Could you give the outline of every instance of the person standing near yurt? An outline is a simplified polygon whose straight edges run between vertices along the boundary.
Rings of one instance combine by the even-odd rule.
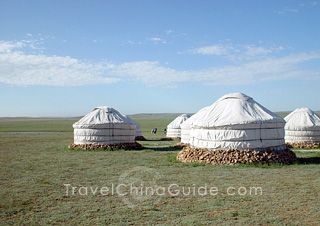
[[[215,164],[229,164],[259,162],[267,162],[292,163],[295,159],[295,154],[286,147],[284,140],[284,130],[285,120],[270,111],[255,101],[250,97],[241,93],[231,93],[223,96],[205,110],[204,114],[200,117],[193,121],[189,139],[190,147],[186,147],[178,154],[177,159],[183,162],[201,162]]]
[[[176,118],[170,123],[168,124],[167,129],[166,137],[171,138],[180,138],[181,136],[181,129],[180,125],[190,117],[186,114],[181,114],[183,115],[180,115]]]
[[[90,112],[75,123],[73,124],[74,132],[74,144],[70,145],[70,148],[82,148],[86,149],[105,148],[110,148],[133,149],[141,147],[141,145],[135,142],[136,126],[131,123],[126,117],[116,110],[110,107],[104,106],[94,108],[91,112]]]
[[[314,112],[308,108],[298,108],[285,117],[286,124],[285,125],[285,141],[290,147],[301,148],[320,148],[320,117]]]

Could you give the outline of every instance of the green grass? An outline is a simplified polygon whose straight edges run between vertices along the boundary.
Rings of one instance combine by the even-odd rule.
[[[301,149],[294,149],[295,154],[296,152],[297,157],[319,157],[320,159],[320,150],[318,149],[314,149],[305,151]]]
[[[139,151],[70,151],[65,147],[73,141],[72,120],[35,120],[31,122],[27,120],[16,121],[11,119],[10,123],[0,121],[0,127],[2,131],[15,131],[15,128],[21,128],[25,131],[47,131],[51,130],[68,132],[56,134],[0,134],[0,187],[0,224],[59,224],[71,224],[92,225],[96,224],[127,225],[147,225],[151,224],[170,225],[257,225],[317,225],[320,221],[320,176],[320,164],[264,165],[214,166],[199,164],[184,164],[176,161],[176,154],[179,150],[174,146],[177,141],[159,141],[163,134],[151,135],[149,130],[153,127],[163,128],[172,118],[168,117],[158,118],[146,117],[138,119],[141,124],[145,136],[154,141],[146,141],[140,142],[147,148]],[[167,187],[172,183],[187,187],[198,186],[218,187],[219,191],[218,196],[193,196],[185,197],[181,196],[173,197],[168,195],[161,197],[153,197],[143,200],[126,197],[131,203],[135,204],[134,208],[129,208],[123,198],[111,195],[66,196],[64,184],[68,183],[77,186],[109,186],[113,183],[117,184],[125,173],[134,174],[130,179],[140,178],[147,184],[151,184],[155,178],[158,186]],[[263,188],[263,194],[256,196],[226,195],[226,189],[231,186],[237,188],[254,186]],[[319,151],[305,152],[298,150],[297,155],[301,158],[319,158]]]
[[[45,118],[0,118],[0,132],[73,132],[72,124],[80,118],[65,118],[67,119],[53,118],[49,119]],[[156,114],[154,115],[146,115],[144,118],[144,115],[133,115],[132,118],[139,124],[144,135],[150,139],[161,139],[164,135],[164,130],[169,123],[176,117],[176,114]],[[156,135],[151,134],[151,128],[158,128],[158,131]]]
[[[5,119],[0,119],[0,132],[71,132],[73,131],[72,124],[78,120],[78,119],[73,118],[67,119],[48,119],[42,118],[38,119],[34,118],[24,118],[20,119],[8,118],[3,118]]]
[[[159,139],[165,136],[164,131],[164,130],[169,123],[175,118],[175,115],[167,114],[169,115],[164,115],[163,117],[155,116],[157,117],[152,117],[148,116],[144,118],[143,117],[139,115],[134,116],[130,117],[137,122],[140,126],[143,134],[147,139]],[[151,134],[151,129],[153,128],[157,128],[158,130],[156,135]]]

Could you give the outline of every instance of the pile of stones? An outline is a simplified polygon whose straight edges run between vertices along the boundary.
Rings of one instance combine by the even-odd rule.
[[[320,149],[320,143],[314,142],[299,142],[297,143],[287,143],[288,148],[306,149]]]
[[[228,165],[240,164],[255,163],[275,163],[290,164],[294,163],[297,159],[295,153],[288,148],[284,150],[278,151],[268,149],[268,150],[214,150],[195,148],[189,146],[185,146],[177,155],[177,160],[186,163],[203,163],[217,165],[227,164]]]
[[[113,144],[70,144],[68,147],[69,149],[74,150],[80,149],[85,150],[107,150],[109,151],[122,149],[123,150],[139,150],[143,149],[143,146],[140,144],[136,142],[135,143],[131,143]]]

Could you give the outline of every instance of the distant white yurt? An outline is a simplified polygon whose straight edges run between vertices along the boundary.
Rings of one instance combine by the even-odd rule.
[[[74,132],[74,144],[116,144],[135,143],[135,133],[136,127],[124,116],[116,110],[110,107],[103,106],[94,108],[91,112],[86,115],[77,122],[73,124]]]
[[[218,149],[224,150],[229,149],[235,149],[239,150],[248,149],[269,149],[280,150],[285,149],[284,134],[284,129],[285,121],[274,113],[264,107],[245,94],[239,93],[231,93],[223,96],[205,110],[205,112],[201,117],[194,119],[190,134],[190,145],[197,148]]]
[[[180,138],[181,136],[181,130],[180,125],[190,117],[186,114],[181,114],[183,115],[180,115],[176,118],[169,124],[168,123],[166,137],[173,138]]]
[[[189,143],[190,133],[193,123],[196,119],[198,119],[202,118],[209,106],[208,106],[201,109],[196,113],[194,114],[181,124],[181,143],[186,144],[188,144]]]
[[[126,114],[125,116],[129,121],[130,123],[136,126],[135,135],[135,137],[142,137],[142,134],[141,129],[138,123],[137,123],[132,119],[128,116]]]
[[[298,108],[285,117],[286,124],[285,125],[285,139],[286,143],[292,144],[297,143],[320,143],[320,119],[318,115],[309,108]]]

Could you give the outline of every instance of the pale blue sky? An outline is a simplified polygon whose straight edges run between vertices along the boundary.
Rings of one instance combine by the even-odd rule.
[[[0,5],[0,97],[1,108],[0,116],[76,116],[85,114],[95,106],[104,105],[111,106],[126,114],[149,112],[194,112],[212,103],[221,96],[229,92],[243,92],[273,111],[292,110],[298,107],[309,107],[315,110],[320,110],[319,90],[320,82],[320,1],[182,1],[164,0],[126,1],[25,1],[1,0]]]

